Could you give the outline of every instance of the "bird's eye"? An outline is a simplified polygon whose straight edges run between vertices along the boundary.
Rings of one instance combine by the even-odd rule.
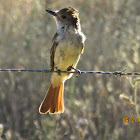
[[[67,17],[64,15],[61,17],[64,19]]]

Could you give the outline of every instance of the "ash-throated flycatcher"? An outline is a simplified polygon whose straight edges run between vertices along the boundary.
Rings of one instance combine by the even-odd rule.
[[[58,11],[54,12],[55,11],[46,10],[49,14],[53,15],[55,18],[57,26],[57,31],[52,40],[53,44],[50,51],[50,66],[52,70],[59,70],[57,69],[64,71],[70,70],[71,71],[76,68],[76,66],[79,60],[80,56],[83,52],[84,48],[85,37],[83,33],[81,31],[80,21],[78,15],[79,15],[77,10],[73,8],[69,7],[68,8],[64,8]],[[52,74],[51,82],[50,86],[42,103],[40,106],[39,111],[42,115],[48,112],[53,114],[54,113],[63,113],[64,111],[63,94],[64,82],[72,77],[72,74],[68,73],[61,73],[59,76],[56,72]]]

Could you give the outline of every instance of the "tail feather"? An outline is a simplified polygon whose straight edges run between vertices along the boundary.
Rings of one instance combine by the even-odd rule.
[[[61,82],[60,86],[57,87],[53,87],[52,84],[50,86],[48,92],[47,92],[45,97],[41,105],[40,104],[39,112],[42,114],[48,113],[47,112],[55,114],[53,113],[63,113],[64,111],[63,95],[63,88],[64,84],[62,83]]]

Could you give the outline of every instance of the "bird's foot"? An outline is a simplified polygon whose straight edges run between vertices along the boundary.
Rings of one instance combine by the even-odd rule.
[[[72,69],[75,70],[76,74],[77,72],[76,77],[80,76],[81,72],[80,70],[73,67],[73,65],[69,66],[67,69],[67,71],[71,71]]]
[[[58,66],[55,66],[55,68],[59,76],[61,76],[61,70],[56,67]]]

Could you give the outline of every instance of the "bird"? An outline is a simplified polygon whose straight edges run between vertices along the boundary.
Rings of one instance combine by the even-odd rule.
[[[68,8],[63,8],[58,11],[46,10],[49,14],[53,16],[56,22],[57,28],[57,30],[52,40],[52,46],[50,50],[50,66],[51,70],[55,70],[59,72],[61,73],[58,73],[53,73],[51,79],[50,85],[48,90],[39,108],[39,112],[42,114],[46,114],[48,112],[51,114],[59,114],[64,112],[64,99],[63,94],[64,88],[64,84],[66,80],[71,78],[73,74],[71,73],[62,73],[60,72],[63,71],[72,71],[77,70],[76,67],[81,55],[84,51],[85,42],[86,38],[84,34],[82,33],[81,28],[79,16],[79,13],[77,9],[70,7],[66,7]]]

